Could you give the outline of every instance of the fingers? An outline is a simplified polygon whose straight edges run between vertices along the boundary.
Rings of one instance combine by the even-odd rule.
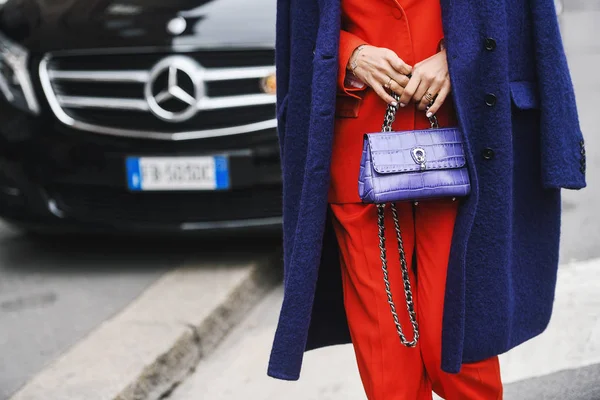
[[[410,79],[402,94],[400,98],[399,105],[403,107],[408,104],[421,84],[421,75],[415,72]]]
[[[441,89],[443,87],[449,83],[448,70],[447,62],[445,52],[440,52],[416,64],[412,70],[410,80],[406,86],[400,100],[400,106],[406,105],[411,100],[415,102],[418,109],[422,111],[426,109]]]
[[[382,73],[374,72],[369,79],[368,83],[378,96],[388,104],[396,103],[396,101],[388,92],[385,88],[384,85],[389,81],[389,77]]]
[[[372,88],[382,100],[389,104],[395,103],[397,101],[390,95],[390,91],[398,95],[402,95],[404,88],[411,80],[405,75],[411,72],[412,68],[402,61],[392,50],[370,46],[366,46],[360,55],[360,59],[356,61],[358,65],[354,71],[355,75],[363,82]]]
[[[408,65],[399,57],[391,50],[386,54],[386,59],[388,63],[388,67],[385,71],[387,75],[394,80],[389,84],[389,89],[396,93],[400,96],[403,92],[405,87],[408,83],[410,79],[407,75],[411,73],[412,69],[413,68]]]
[[[404,82],[404,86],[402,85],[401,85],[394,80],[392,80],[389,85],[388,87],[389,91],[390,91],[400,96],[402,95],[404,91],[404,87],[408,82],[408,80],[407,79],[405,84]]]
[[[397,74],[406,75],[410,74],[412,71],[412,67],[405,63],[401,58],[396,55],[396,53],[390,50],[386,57],[390,65]],[[400,83],[402,82],[397,82]]]
[[[400,95],[403,92],[404,88],[408,83],[410,79],[405,75],[399,73],[389,66],[389,68],[385,72],[387,79],[384,84],[384,85],[389,83],[389,89],[395,92]],[[392,81],[390,82],[389,78],[392,78]]]
[[[451,84],[449,80],[446,80],[440,89],[436,98],[432,106],[428,109],[427,116],[429,117],[436,114],[439,109],[445,101],[451,90]]]
[[[418,103],[417,106],[418,110],[424,111],[430,104],[431,102],[438,93],[444,84],[445,80],[441,79],[435,79],[429,82],[429,87],[427,84],[428,82],[424,80],[420,86],[414,96],[414,101]],[[432,96],[428,98],[427,94]]]
[[[409,81],[408,77],[404,75],[400,75],[396,78],[390,76],[386,74],[379,75],[380,82],[384,82],[383,86],[386,91],[395,93],[399,96],[403,94],[404,88]]]

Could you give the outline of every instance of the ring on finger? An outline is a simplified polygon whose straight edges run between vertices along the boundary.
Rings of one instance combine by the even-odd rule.
[[[433,103],[434,99],[434,95],[430,94],[432,93],[427,92],[424,97],[425,97],[425,98],[430,104]]]
[[[389,81],[383,86],[387,89],[390,89],[391,85],[391,82],[394,80],[390,77],[389,76]]]

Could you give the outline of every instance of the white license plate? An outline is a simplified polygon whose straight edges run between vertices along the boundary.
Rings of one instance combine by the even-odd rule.
[[[189,190],[211,190],[228,189],[230,184],[227,156],[202,156],[200,157],[128,157],[126,162],[128,189],[135,191],[166,191]]]

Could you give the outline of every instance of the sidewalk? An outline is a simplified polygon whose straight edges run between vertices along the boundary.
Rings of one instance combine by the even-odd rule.
[[[193,375],[174,391],[169,400],[226,400],[237,399],[260,400],[365,400],[351,346],[339,346],[308,352],[305,358],[301,379],[297,382],[278,381],[266,376],[266,368],[282,296],[281,287],[270,293],[226,339],[215,353],[200,363]],[[547,331],[542,335],[508,353],[501,356],[503,381],[507,384],[553,373],[558,371],[600,363],[600,259],[567,266],[561,269],[553,319]],[[561,396],[559,391],[572,389],[567,382],[557,382],[564,387],[554,387],[544,381],[530,385],[531,396],[525,396],[523,385],[507,386],[505,400],[518,400],[558,399],[565,400],[584,399],[588,400],[600,398],[600,375],[594,383],[589,376],[587,384],[596,390],[592,397]],[[538,395],[545,389],[558,397],[542,397]]]

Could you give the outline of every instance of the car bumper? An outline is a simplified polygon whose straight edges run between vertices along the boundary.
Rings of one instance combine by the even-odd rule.
[[[219,138],[166,145],[162,148],[146,141],[106,139],[79,132],[74,134],[34,127],[28,123],[22,123],[23,135],[16,135],[17,140],[11,140],[0,121],[0,168],[0,217],[12,224],[36,231],[83,232],[177,233],[207,232],[278,231],[281,225],[281,180],[276,133],[272,130],[236,138]],[[225,155],[229,158],[231,189],[215,191],[132,192],[127,189],[125,163],[127,156],[187,156],[208,154]]]

